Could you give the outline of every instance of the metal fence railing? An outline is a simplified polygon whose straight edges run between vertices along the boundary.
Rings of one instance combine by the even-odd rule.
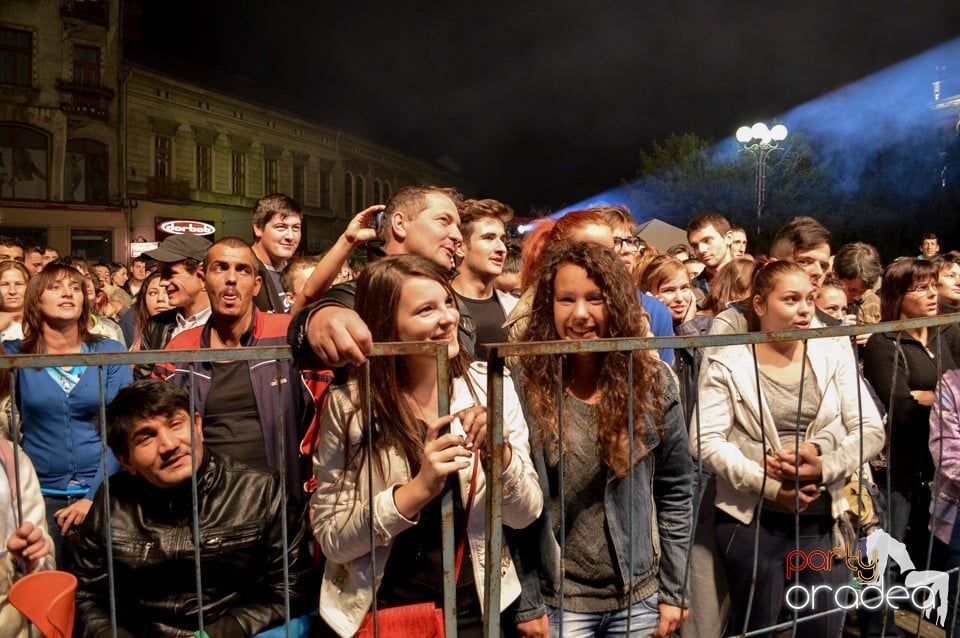
[[[504,384],[510,382],[505,374],[505,358],[539,356],[562,356],[584,352],[603,352],[671,348],[707,348],[738,344],[754,344],[772,341],[801,340],[854,336],[866,332],[887,332],[960,323],[960,314],[882,324],[735,335],[497,344],[490,346],[487,361],[488,426],[484,466],[487,484],[484,587],[484,636],[500,636],[501,552],[503,541],[502,492],[503,408]],[[82,365],[98,371],[107,365],[140,365],[164,362],[189,363],[230,360],[279,361],[291,359],[288,347],[219,349],[218,350],[133,352],[125,353],[89,353],[73,355],[24,355],[0,357],[0,372],[29,368]],[[453,507],[450,488],[442,496],[443,603],[447,636],[456,636]],[[436,353],[441,379],[446,375],[445,349],[434,344],[378,344],[372,356],[401,356],[415,352]],[[787,622],[765,629],[795,634],[805,620],[795,616]],[[108,563],[111,587],[111,616],[115,634],[117,625],[112,562]],[[450,405],[446,385],[440,383],[439,414],[448,414]],[[202,565],[197,552],[196,586],[197,596],[202,598]],[[281,414],[277,432],[280,437],[292,424],[291,415]],[[13,440],[18,441],[21,427],[29,428],[29,423],[21,425],[15,415],[12,420]],[[366,387],[362,391],[365,411],[370,411],[369,395],[379,389]],[[955,596],[950,601],[947,636],[958,604]],[[101,423],[100,431],[105,469],[106,465],[105,425]],[[920,567],[925,571],[931,571],[931,555],[928,551]],[[825,614],[846,614],[848,609],[824,609]],[[104,394],[103,372],[98,372],[101,399]],[[692,481],[703,474],[699,459],[694,459],[698,466]],[[196,527],[197,511],[193,510],[194,538],[200,538]],[[556,388],[558,400],[562,397],[563,388],[559,378]],[[281,473],[291,460],[281,456]],[[918,615],[913,633],[920,635],[920,619]],[[743,635],[738,628],[729,628],[729,635]],[[565,516],[560,483],[561,520]],[[628,426],[630,441],[634,425],[631,416]],[[106,404],[101,400],[100,415],[102,422]],[[203,630],[204,621],[201,615],[197,629]],[[15,403],[17,390],[14,383],[12,397]],[[363,379],[369,384],[369,375],[359,375]],[[881,397],[887,405],[891,397]],[[695,503],[694,512],[699,511],[699,503]],[[108,479],[103,489],[110,490]],[[23,453],[15,443],[17,453]],[[565,549],[561,538],[561,553]]]

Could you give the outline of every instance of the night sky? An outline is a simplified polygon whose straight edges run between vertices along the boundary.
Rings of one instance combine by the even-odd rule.
[[[445,3],[326,2],[319,0],[252,1],[248,0],[143,0],[143,46],[219,73],[242,76],[263,95],[261,100],[305,114],[429,161],[446,154],[461,165],[463,176],[479,185],[481,195],[509,201],[519,212],[557,208],[586,198],[635,175],[638,150],[673,133],[693,132],[717,140],[731,135],[740,125],[768,119],[960,35],[960,3],[956,0],[807,0],[794,2],[747,0],[600,3],[566,0],[513,2]]]

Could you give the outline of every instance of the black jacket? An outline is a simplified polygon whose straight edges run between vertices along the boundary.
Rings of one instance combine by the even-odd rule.
[[[173,332],[177,325],[177,315],[180,308],[171,308],[151,317],[141,332],[141,350],[162,350],[170,340]],[[134,367],[134,380],[149,378],[152,372],[153,364],[141,364]]]
[[[956,362],[960,361],[960,335],[954,325],[930,328],[927,347],[904,332],[897,347],[895,332],[873,334],[863,349],[863,372],[884,406],[889,406],[892,398],[892,408],[888,414],[887,444],[890,449],[888,461],[891,486],[898,489],[909,489],[933,478],[934,468],[928,445],[930,408],[915,401],[909,393],[914,390],[934,391],[943,372],[957,367]]]
[[[276,475],[251,468],[206,450],[197,478],[204,624],[211,636],[250,636],[284,621],[284,556],[281,499],[283,484]],[[110,479],[110,507],[119,636],[190,636],[199,628],[190,481],[169,489],[155,488],[141,477],[121,472]],[[78,635],[85,637],[111,636],[108,588],[105,494],[102,486],[77,539],[75,571],[79,582],[76,598]],[[286,511],[291,618],[304,614],[315,604],[305,522],[290,500]]]
[[[258,259],[256,259],[257,275],[261,277],[262,283],[260,290],[254,299],[254,303],[257,308],[265,312],[278,313],[285,313],[285,307],[283,302],[284,292],[282,289],[278,290],[269,272],[264,264]]]

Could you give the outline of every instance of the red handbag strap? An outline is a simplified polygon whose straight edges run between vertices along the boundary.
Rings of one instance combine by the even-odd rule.
[[[458,580],[468,533],[468,525],[470,512],[475,494],[475,490],[477,479],[479,465],[478,460],[478,451],[474,451],[473,456],[473,467],[468,496],[466,502],[462,529],[463,531],[457,548],[455,562],[455,584]]]

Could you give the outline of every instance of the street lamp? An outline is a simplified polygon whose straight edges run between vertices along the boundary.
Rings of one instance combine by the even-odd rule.
[[[742,126],[736,132],[736,138],[743,146],[743,150],[750,152],[757,159],[756,180],[757,202],[756,210],[757,218],[757,234],[760,235],[760,220],[765,200],[765,181],[766,161],[769,153],[780,148],[779,143],[787,137],[788,131],[784,125],[778,124],[769,129],[765,123],[759,122],[750,127]]]

